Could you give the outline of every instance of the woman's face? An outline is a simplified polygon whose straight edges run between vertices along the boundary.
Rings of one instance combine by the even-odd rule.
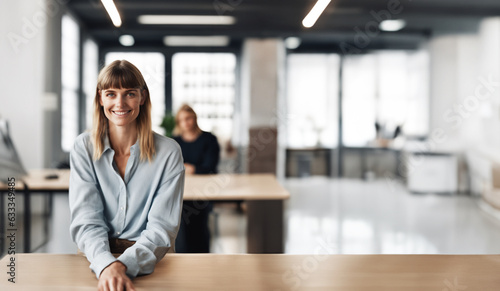
[[[178,120],[177,121],[180,128],[183,132],[190,132],[194,130],[195,126],[195,119],[193,114],[189,112],[183,111],[181,111],[178,116]]]
[[[141,95],[141,89],[104,89],[100,91],[100,103],[103,107],[105,115],[111,123],[117,126],[125,126],[134,123],[139,114],[140,109],[140,105],[144,104],[145,99],[143,95],[145,92],[144,90]]]

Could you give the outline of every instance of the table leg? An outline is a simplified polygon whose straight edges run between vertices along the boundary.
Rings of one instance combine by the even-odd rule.
[[[31,210],[30,195],[30,191],[25,186],[24,195],[24,250],[25,254],[30,252],[31,240]]]
[[[5,217],[4,210],[4,198],[3,191],[0,191],[0,222],[1,220],[0,227],[0,236],[1,234],[0,241],[0,257],[2,257],[4,252],[5,244],[5,237],[6,239],[5,231],[5,227],[7,222],[7,218]]]
[[[49,219],[51,219],[52,215],[53,191],[48,193],[48,198],[46,201],[46,203],[44,211],[44,232],[45,236],[44,241],[41,245],[42,246],[46,244],[48,242],[49,238],[49,230],[50,232],[49,225]]]
[[[49,192],[48,203],[48,213],[46,213],[50,216],[52,215],[53,205],[53,197],[54,193],[53,192]]]
[[[284,241],[283,234],[284,230],[283,205],[283,200],[259,200],[255,201],[246,201],[247,207],[247,253],[284,253]]]

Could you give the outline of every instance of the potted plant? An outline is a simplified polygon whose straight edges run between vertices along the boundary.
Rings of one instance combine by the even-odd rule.
[[[171,113],[167,113],[164,117],[162,122],[160,126],[165,129],[165,135],[168,137],[172,137],[174,128],[175,128],[175,118]]]

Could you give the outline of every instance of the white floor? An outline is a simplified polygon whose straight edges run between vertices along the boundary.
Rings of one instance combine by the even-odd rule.
[[[310,253],[311,252],[345,254],[500,254],[500,221],[479,208],[478,199],[468,196],[445,196],[433,194],[411,194],[399,183],[389,183],[384,180],[365,182],[357,180],[334,180],[321,177],[314,177],[306,179],[288,179],[284,184],[291,194],[286,213],[287,228],[286,253]]]
[[[291,199],[286,202],[285,211],[285,253],[381,254],[500,254],[500,221],[479,208],[477,199],[467,196],[443,196],[432,194],[419,195],[410,193],[400,184],[390,184],[383,180],[368,182],[358,180],[330,179],[323,177],[313,177],[302,179],[288,179],[282,184],[291,192]],[[218,221],[219,230],[212,243],[212,251],[216,253],[244,253],[246,248],[245,241],[245,229],[246,223],[244,214],[238,212],[234,206],[216,207],[217,216],[212,216],[211,225],[213,230],[214,220]],[[54,201],[54,215],[50,222],[49,241],[45,247],[40,248],[37,252],[61,253],[76,253],[76,248],[69,236],[69,213],[66,195],[56,195]]]

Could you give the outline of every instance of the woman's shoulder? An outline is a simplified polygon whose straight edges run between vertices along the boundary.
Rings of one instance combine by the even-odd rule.
[[[158,152],[163,151],[171,152],[172,151],[180,151],[180,147],[178,143],[172,138],[162,135],[156,132],[153,132],[155,141],[156,149]]]
[[[92,146],[91,135],[90,131],[86,130],[77,136],[74,141],[74,145],[73,148],[76,149],[82,149],[84,148],[88,150],[91,149]]]
[[[215,135],[210,132],[206,131],[202,131],[201,136],[199,137],[201,137],[208,140],[215,140],[217,139]]]
[[[182,142],[182,139],[180,135],[175,135],[171,137],[171,138],[177,142],[177,143]]]

